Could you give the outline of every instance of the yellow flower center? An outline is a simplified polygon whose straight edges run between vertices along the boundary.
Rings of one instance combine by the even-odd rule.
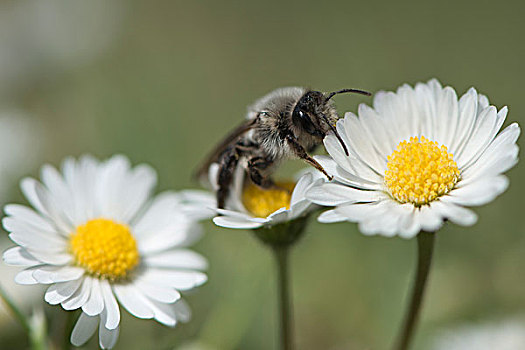
[[[439,146],[437,142],[430,141],[422,135],[421,140],[417,137],[411,137],[409,142],[403,140],[391,155],[387,157],[387,167],[384,180],[389,193],[398,201],[402,203],[411,203],[416,206],[420,206],[428,203],[452,190],[457,182],[460,178],[460,173],[457,165],[453,158],[453,154],[447,151],[447,147],[443,145]]]
[[[139,263],[139,254],[135,240],[130,231],[128,226],[107,219],[99,218],[90,220],[85,224],[77,227],[76,232],[71,235],[70,242],[70,247],[76,263],[87,270],[91,274],[99,278],[113,280],[123,279]]]
[[[290,208],[291,195],[294,187],[295,187],[295,183],[291,182],[277,182],[275,187],[267,189],[263,189],[250,182],[250,183],[245,186],[242,196],[242,202],[244,206],[249,212],[255,216],[264,218],[282,207]]]

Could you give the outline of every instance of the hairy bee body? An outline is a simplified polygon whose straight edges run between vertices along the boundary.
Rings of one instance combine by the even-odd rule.
[[[299,87],[287,87],[277,89],[258,100],[254,104],[248,108],[247,119],[250,120],[259,117],[259,122],[249,133],[248,137],[255,142],[263,149],[265,154],[272,157],[275,160],[283,160],[297,157],[294,151],[286,140],[285,134],[290,131],[295,137],[300,145],[307,150],[311,150],[322,142],[323,134],[310,134],[299,125],[294,124],[292,117],[292,111],[299,101],[309,90]],[[328,104],[324,105],[321,111],[316,111],[316,115],[323,112],[334,125],[338,118],[336,111],[331,101]]]
[[[338,138],[346,152],[346,147],[334,127],[339,117],[330,98],[338,93],[346,92],[369,93],[359,90],[343,90],[326,95],[321,92],[298,87],[286,87],[277,89],[259,99],[248,108],[245,122],[232,131],[210,156],[199,172],[206,172],[210,164],[215,162],[219,163],[217,202],[218,208],[224,208],[237,167],[245,168],[244,175],[257,185],[265,188],[273,186],[271,175],[282,161],[292,158],[301,158],[330,178],[320,164],[308,154],[321,144],[323,139],[328,132],[334,132]]]

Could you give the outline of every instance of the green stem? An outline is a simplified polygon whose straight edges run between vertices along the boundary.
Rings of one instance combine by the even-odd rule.
[[[411,299],[398,340],[394,349],[399,350],[406,350],[408,349],[415,330],[420,312],[425,289],[431,265],[434,243],[435,233],[422,231],[417,235],[418,249],[418,256],[417,271],[413,287]]]
[[[31,331],[29,335],[30,345],[31,350],[48,350],[50,346],[47,333],[47,324],[44,313],[42,309],[37,309],[33,311],[33,315],[31,319]]]
[[[0,297],[4,302],[12,314],[28,334],[30,333],[30,327],[29,322],[28,322],[26,317],[15,304],[7,294],[4,289],[0,286]]]
[[[275,258],[277,270],[278,297],[279,307],[280,329],[280,350],[293,350],[293,344],[292,336],[293,330],[292,303],[290,294],[289,257],[290,250],[303,234],[308,221],[308,215],[297,219],[272,226],[265,226],[254,230],[256,237],[273,251]]]
[[[291,304],[289,284],[289,266],[288,262],[289,250],[289,246],[274,246],[273,249],[276,259],[278,276],[277,284],[278,282],[278,291],[280,322],[280,338],[281,350],[292,350],[292,327]]]

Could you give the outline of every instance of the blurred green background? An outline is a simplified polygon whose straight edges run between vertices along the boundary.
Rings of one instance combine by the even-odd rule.
[[[221,137],[243,118],[247,105],[276,87],[296,85],[327,91],[349,87],[369,90],[394,89],[406,82],[412,84],[435,77],[461,94],[472,86],[488,96],[492,104],[511,108],[505,127],[513,121],[524,123],[525,2],[521,1],[264,1],[59,1],[1,1],[0,7],[0,109],[19,111],[37,125],[37,136],[31,136],[27,154],[37,158],[28,168],[10,178],[10,189],[1,202],[23,201],[16,184],[21,175],[37,176],[40,165],[47,161],[57,166],[65,156],[90,153],[103,158],[119,152],[128,155],[134,164],[147,161],[159,172],[159,190],[199,187],[190,177],[192,170]],[[320,225],[313,220],[306,235],[293,252],[293,288],[297,349],[387,349],[399,327],[415,262],[415,240],[363,237],[354,224]],[[521,316],[525,313],[525,246],[523,166],[519,165],[507,173],[512,186],[490,205],[475,209],[480,221],[470,229],[448,224],[438,233],[435,258],[424,311],[413,349],[429,349],[436,334],[459,324]],[[194,312],[192,321],[173,330],[151,321],[136,320],[124,312],[117,349],[274,349],[277,345],[275,287],[271,256],[248,231],[220,229],[207,222],[205,238],[194,248],[210,260],[209,282],[187,298]],[[1,348],[24,348],[28,344],[20,327],[2,310],[0,325]],[[36,296],[23,302],[27,312],[43,301],[39,287],[13,285],[11,274],[1,282],[14,294],[31,289]],[[339,111],[356,111],[358,104],[372,99],[348,95],[337,98]],[[54,333],[59,331],[64,313],[59,307],[46,307]],[[18,152],[8,144],[0,152]],[[96,336],[85,348],[97,348]]]

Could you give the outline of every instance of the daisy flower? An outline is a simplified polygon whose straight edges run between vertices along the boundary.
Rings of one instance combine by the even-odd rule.
[[[255,229],[263,227],[268,227],[288,222],[304,216],[312,210],[312,203],[306,199],[305,194],[310,188],[325,181],[320,174],[304,171],[297,182],[277,182],[275,188],[263,189],[251,183],[244,184],[243,168],[239,167],[235,177],[230,196],[227,202],[226,209],[217,209],[215,196],[209,195],[203,198],[202,203],[206,203],[215,209],[215,213],[220,215],[214,217],[213,221],[216,225],[227,228],[246,229]],[[215,190],[218,188],[216,179],[218,174],[218,164],[213,164],[209,170],[210,182]]]
[[[208,277],[202,272],[206,267],[206,260],[186,247],[200,237],[199,228],[181,212],[182,203],[177,193],[165,192],[151,199],[151,192],[156,183],[156,172],[146,164],[131,168],[128,158],[115,156],[101,163],[88,155],[78,160],[67,158],[62,165],[61,172],[46,164],[41,171],[41,182],[28,178],[21,182],[21,190],[33,208],[15,204],[7,205],[4,210],[7,215],[2,224],[17,246],[6,251],[2,257],[7,264],[27,267],[14,278],[20,284],[49,284],[44,300],[53,305],[60,304],[66,310],[83,309],[71,335],[71,343],[76,346],[83,345],[99,327],[99,343],[102,348],[113,348],[118,338],[121,306],[137,318],[153,319],[168,326],[175,326],[178,321],[188,321],[190,314],[188,306],[181,298],[180,291],[186,291],[204,283]]]
[[[395,92],[380,92],[375,95],[373,108],[363,104],[359,106],[358,116],[348,112],[343,119],[337,122],[337,129],[348,148],[350,155],[346,155],[335,136],[329,134],[323,141],[330,157],[319,157],[318,161],[334,176],[335,182],[318,185],[307,193],[307,197],[315,203],[336,208],[324,212],[318,219],[324,223],[346,221],[358,222],[360,231],[368,235],[400,236],[406,238],[411,238],[421,231],[434,232],[441,227],[445,219],[460,225],[473,225],[477,219],[476,214],[466,207],[483,205],[491,201],[508,188],[508,179],[502,174],[517,164],[518,148],[516,141],[521,131],[515,122],[498,134],[506,118],[507,106],[499,110],[490,104],[487,97],[477,93],[473,87],[459,99],[452,87],[442,87],[436,79],[425,83],[420,83],[413,87],[404,84]]]

